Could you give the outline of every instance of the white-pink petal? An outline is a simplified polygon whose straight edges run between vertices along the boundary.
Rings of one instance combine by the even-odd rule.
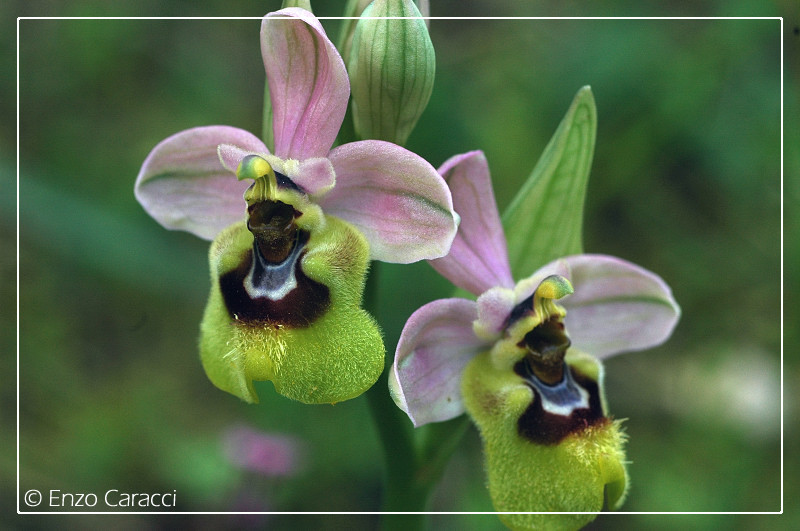
[[[329,159],[322,157],[318,157],[301,161],[298,166],[296,173],[290,172],[287,176],[298,186],[304,191],[313,197],[318,197],[324,195],[333,188],[336,182],[336,177],[334,169]]]
[[[316,157],[300,161],[292,160],[288,161],[280,159],[270,154],[265,146],[262,151],[257,152],[245,150],[229,144],[223,144],[218,147],[220,161],[224,167],[235,174],[239,164],[244,157],[250,155],[259,155],[270,163],[274,171],[283,175],[288,178],[304,192],[314,197],[325,195],[335,184],[335,173],[331,163],[326,157]]]
[[[574,347],[600,358],[627,351],[643,350],[659,345],[670,336],[680,317],[680,310],[668,285],[657,275],[632,263],[614,257],[602,255],[576,255],[564,259],[570,269],[574,293],[560,301],[567,311],[565,323]]]
[[[367,140],[338,146],[328,154],[336,173],[336,186],[318,202],[327,213],[342,218],[356,226],[369,240],[372,260],[398,263],[409,263],[424,259],[433,259],[447,254],[455,236],[458,220],[453,210],[452,197],[444,180],[429,163],[417,155],[395,144],[376,140]]]
[[[244,150],[265,151],[266,147],[259,139],[247,131],[227,126],[205,126],[182,131],[162,141],[153,149],[144,162],[137,178],[134,191],[137,199],[147,212],[165,228],[187,231],[210,241],[225,227],[245,217],[246,206],[241,196],[249,183],[239,181],[221,164],[217,149],[220,144],[233,144]]]
[[[288,8],[268,14],[263,20],[261,31],[261,48],[270,94],[273,116],[274,152],[279,158],[302,160],[314,157],[324,157],[332,146],[344,118],[349,96],[350,88],[345,66],[338,52],[319,22],[310,12],[300,8]]]
[[[474,333],[487,340],[496,340],[500,338],[507,325],[508,318],[517,303],[514,290],[502,287],[495,287],[483,293],[477,300],[477,320],[474,327]]]
[[[453,298],[433,301],[417,310],[407,321],[398,343],[395,359],[389,377],[390,392],[397,405],[408,414],[415,426],[451,419],[463,413],[464,409],[460,391],[461,373],[468,362],[483,349],[488,348],[488,343],[478,339],[472,332],[472,323],[476,317],[476,303],[463,299]]]
[[[515,286],[508,260],[505,237],[496,205],[486,158],[481,151],[473,151],[452,157],[437,170],[444,177],[452,192],[454,208],[462,220],[448,256],[429,262],[437,271],[457,286],[477,295],[497,286],[509,288]]]

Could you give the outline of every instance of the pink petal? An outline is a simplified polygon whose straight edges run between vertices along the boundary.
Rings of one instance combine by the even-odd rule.
[[[447,420],[464,412],[460,389],[461,372],[472,357],[488,346],[472,333],[472,323],[476,316],[475,302],[454,298],[433,301],[417,310],[407,321],[398,343],[395,360],[389,377],[390,392],[397,405],[408,414],[415,426]]]
[[[429,262],[437,271],[457,286],[477,295],[495,286],[513,287],[514,283],[508,261],[505,238],[494,198],[489,170],[484,154],[479,150],[452,157],[439,168],[439,173],[444,177],[452,192],[454,208],[461,218],[461,223],[448,256]]]
[[[343,61],[335,47],[327,37],[319,21],[308,11],[298,8],[287,8],[267,15],[263,20],[261,31],[261,48],[268,82],[273,113],[273,126],[276,155],[281,158],[302,159],[325,156],[332,145],[344,118],[350,91],[349,82]]]
[[[246,131],[229,126],[209,126],[195,128],[180,132],[164,140],[153,149],[144,162],[135,184],[135,196],[149,214],[166,228],[185,230],[207,240],[213,239],[219,231],[231,224],[244,218],[246,209],[242,194],[249,184],[245,182],[240,182],[221,164],[217,149],[220,144],[233,144],[243,149],[261,153],[267,149],[258,138]]]
[[[570,268],[574,293],[560,301],[568,312],[564,322],[575,347],[599,358],[607,357],[615,353],[645,349],[661,344],[670,336],[680,317],[680,309],[673,297],[669,286],[657,275],[634,264],[614,257],[601,255],[576,255],[564,259]]]
[[[407,150],[391,143],[375,140],[367,140],[339,146],[330,152],[329,157],[336,171],[336,186],[319,203],[326,212],[340,217],[351,223],[364,233],[370,243],[372,259],[398,263],[408,263],[424,259],[438,258],[448,253],[457,229],[457,216],[453,211],[452,198],[444,180],[428,162]]]
[[[505,330],[508,318],[516,305],[517,301],[513,290],[501,287],[495,287],[483,293],[477,300],[477,308],[478,320],[475,326],[475,333],[486,339],[499,339],[501,334]]]
[[[329,159],[320,157],[302,160],[296,173],[291,173],[287,175],[294,183],[311,196],[322,196],[335,186],[336,178],[335,171]]]

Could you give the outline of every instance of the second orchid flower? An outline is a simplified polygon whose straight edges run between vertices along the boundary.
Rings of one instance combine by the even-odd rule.
[[[628,486],[623,447],[625,438],[618,422],[608,416],[603,387],[603,369],[599,360],[620,352],[650,348],[668,339],[681,313],[666,283],[656,275],[629,262],[611,256],[580,254],[554,259],[515,284],[503,228],[494,200],[488,168],[483,152],[475,151],[450,158],[439,170],[450,186],[462,223],[449,255],[430,264],[456,286],[477,296],[477,301],[455,298],[433,301],[412,314],[402,332],[390,378],[390,390],[397,405],[408,414],[415,426],[447,420],[467,412],[478,427],[484,442],[490,493],[498,512],[561,511],[591,512],[619,506]],[[500,516],[513,529],[577,528],[591,520],[593,515],[517,515]],[[594,117],[594,103],[589,89],[581,90],[553,142],[570,133],[578,108],[590,110],[582,116]],[[574,196],[585,182],[584,176],[569,172],[544,183],[557,181]],[[592,140],[581,144],[591,159],[594,130],[591,120],[574,135]],[[574,225],[567,217],[581,214],[566,212],[550,223]],[[546,210],[547,204],[528,205],[531,210]],[[577,157],[574,151],[563,150],[558,156]],[[579,183],[573,190],[564,179]],[[558,196],[549,198],[562,206]]]

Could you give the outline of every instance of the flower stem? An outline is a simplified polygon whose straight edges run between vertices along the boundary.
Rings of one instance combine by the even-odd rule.
[[[414,428],[402,411],[395,405],[388,391],[388,376],[392,360],[391,349],[387,349],[386,365],[380,379],[366,393],[369,408],[384,455],[384,489],[382,505],[382,511],[389,513],[402,512],[419,512],[425,510],[430,488],[417,482],[415,478],[418,462]],[[380,323],[379,281],[381,264],[373,261],[365,290],[365,306]],[[402,529],[406,530],[423,529],[424,515],[406,515],[388,514],[383,517],[382,526],[384,530]]]
[[[408,420],[392,401],[387,390],[387,374],[386,370],[376,385],[367,392],[368,403],[384,452],[385,472],[382,511],[389,513],[402,512],[418,512],[425,511],[432,483],[421,483],[418,479],[418,471],[417,454],[412,429]],[[424,515],[396,515],[386,514],[381,525],[384,530],[402,529],[406,530],[423,529]]]
[[[392,401],[387,390],[388,368],[376,384],[366,393],[370,411],[384,449],[385,472],[384,481],[385,486],[382,510],[387,513],[417,513],[426,511],[432,490],[440,480],[449,459],[469,426],[469,419],[464,416],[449,421],[416,428],[422,437],[417,438],[406,416]],[[385,514],[382,523],[383,531],[424,529],[424,514]]]
[[[385,369],[379,380],[366,394],[369,407],[384,454],[385,470],[382,509],[386,513],[383,517],[382,528],[386,531],[424,529],[425,514],[395,514],[400,513],[420,513],[426,511],[432,490],[440,480],[449,459],[470,423],[464,416],[450,421],[431,424],[415,429],[405,414],[395,405],[388,391],[388,374],[391,369],[393,349],[389,349]],[[365,291],[365,305],[380,322],[380,306],[378,298],[378,278],[380,274],[380,264],[373,263]]]

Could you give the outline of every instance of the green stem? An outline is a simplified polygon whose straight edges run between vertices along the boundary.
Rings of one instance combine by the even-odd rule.
[[[436,423],[415,429],[405,414],[396,405],[388,392],[388,376],[392,365],[394,349],[387,349],[386,365],[380,379],[365,394],[380,443],[383,447],[385,467],[382,507],[383,515],[381,526],[384,531],[411,531],[425,529],[425,514],[407,514],[425,512],[433,489],[440,480],[449,459],[464,434],[469,423],[465,416],[443,423]],[[383,321],[381,313],[382,306],[379,294],[380,262],[372,262],[365,288],[364,306],[379,323]],[[356,136],[351,115],[351,107],[348,106],[344,122],[337,139],[339,145],[355,140]]]
[[[387,391],[388,367],[377,383],[367,393],[368,404],[384,450],[385,469],[383,511],[388,513],[401,512],[426,512],[432,490],[440,480],[449,459],[469,426],[469,421],[465,415],[446,422],[432,424],[417,429],[422,435],[422,444],[418,447],[414,433],[407,417],[393,402]],[[425,523],[424,514],[391,515],[386,514],[381,527],[386,531],[398,529],[406,530],[423,529]]]
[[[412,428],[407,417],[393,402],[387,390],[387,370],[378,381],[367,393],[367,400],[384,452],[385,471],[382,510],[387,513],[396,512],[418,512],[425,511],[432,484],[420,482],[418,476],[418,461]],[[405,530],[424,529],[424,515],[392,515],[386,514],[381,525],[385,531],[401,529]]]
[[[425,510],[430,490],[430,485],[420,484],[416,477],[418,465],[418,459],[414,429],[406,415],[395,405],[388,391],[388,376],[392,360],[391,350],[389,350],[384,371],[376,384],[366,392],[369,408],[384,454],[384,489],[382,507],[383,512],[420,512]],[[379,279],[381,272],[381,264],[373,261],[365,290],[365,306],[380,323],[381,319],[381,306],[379,298]],[[406,530],[423,529],[424,515],[384,515],[382,525],[385,530],[401,529]]]
[[[388,391],[388,376],[393,362],[390,348],[386,361],[386,367],[379,380],[366,394],[369,407],[384,454],[385,470],[382,510],[387,513],[418,513],[426,511],[432,490],[440,480],[449,459],[469,425],[468,419],[464,416],[445,422],[431,424],[415,429],[404,412],[397,407]],[[386,531],[398,530],[411,531],[425,528],[425,514],[384,514],[381,527]],[[382,266],[378,263],[373,263],[365,290],[365,306],[380,321],[379,279]]]
[[[454,419],[444,422],[435,423],[425,426],[425,433],[420,454],[422,458],[419,463],[418,477],[421,482],[435,485],[439,481],[450,458],[471,424],[470,420],[465,414]]]

